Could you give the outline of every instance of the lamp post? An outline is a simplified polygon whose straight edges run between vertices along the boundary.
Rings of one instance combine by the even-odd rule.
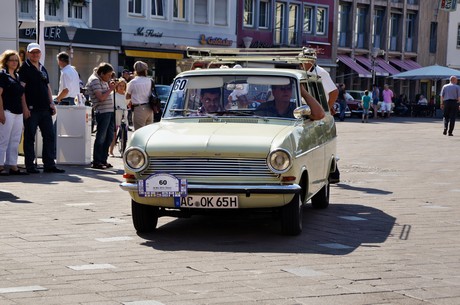
[[[372,49],[371,56],[372,74],[372,84],[375,84],[376,73],[375,69],[376,65],[376,59],[377,57],[380,53],[380,49],[375,47],[373,48]]]
[[[75,36],[77,29],[77,28],[73,26],[68,26],[70,27],[66,27],[66,32],[70,42],[69,46],[70,58],[72,61],[73,57],[73,48],[72,46],[73,40]]]

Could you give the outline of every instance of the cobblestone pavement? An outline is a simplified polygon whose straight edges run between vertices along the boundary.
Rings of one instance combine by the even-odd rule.
[[[137,236],[131,223],[129,195],[118,188],[122,173],[121,158],[110,158],[114,170],[96,170],[83,166],[62,166],[67,173],[0,177],[0,305],[21,304],[83,304],[87,305],[114,304],[144,305],[197,304],[408,304],[460,304],[460,124],[452,137],[442,136],[442,124],[439,119],[417,118],[372,119],[367,125],[353,118],[338,123],[341,183],[331,186],[331,206],[325,210],[304,209],[304,232],[298,237],[282,237],[277,220],[271,215],[248,214],[214,217],[193,217],[189,219],[160,218],[158,231],[154,234]]]

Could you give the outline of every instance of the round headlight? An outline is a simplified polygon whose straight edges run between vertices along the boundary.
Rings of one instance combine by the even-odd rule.
[[[143,150],[140,149],[135,147],[130,147],[124,154],[124,159],[125,163],[132,171],[137,172],[141,171],[142,170],[147,166],[147,162],[148,158],[146,154]]]
[[[285,150],[279,150],[281,149],[273,151],[269,154],[268,159],[268,164],[271,170],[276,173],[283,173],[287,171],[291,167],[292,163],[292,159],[290,153]]]

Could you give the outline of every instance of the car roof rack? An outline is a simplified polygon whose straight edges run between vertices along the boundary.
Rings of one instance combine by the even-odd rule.
[[[315,49],[306,47],[300,48],[207,48],[187,47],[185,55],[193,61],[192,67],[198,63],[202,66],[206,64],[206,68],[214,67],[218,67],[229,64],[242,64],[252,62],[279,64],[298,65],[304,63],[315,63],[317,58]]]

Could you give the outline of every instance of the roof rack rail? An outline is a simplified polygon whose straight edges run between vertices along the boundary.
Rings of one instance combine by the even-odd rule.
[[[317,57],[315,49],[305,47],[301,48],[236,48],[205,48],[187,47],[186,52],[186,56],[196,62],[207,63],[208,67],[215,65],[221,65],[248,62],[268,62],[273,63],[300,64],[306,62],[315,62]]]

